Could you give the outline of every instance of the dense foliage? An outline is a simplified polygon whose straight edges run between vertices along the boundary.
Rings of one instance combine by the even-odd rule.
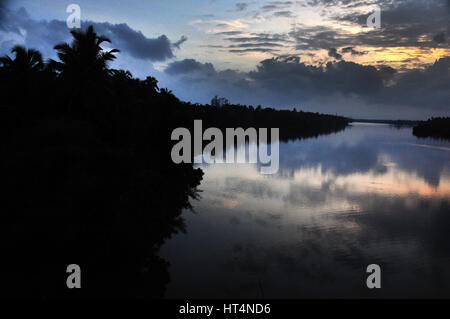
[[[221,106],[190,104],[186,102],[185,118],[198,119],[202,119],[204,127],[217,127],[223,130],[228,127],[241,127],[246,128],[250,127],[261,128],[280,128],[280,140],[286,140],[313,137],[338,131],[344,129],[348,124],[348,119],[343,117],[309,112],[285,110],[276,110],[272,108],[265,108],[241,105],[233,105],[229,104]]]
[[[91,28],[84,32],[75,31],[73,44],[56,45],[60,58],[59,62],[52,61],[45,65],[35,51],[17,47],[15,59],[4,57],[0,73],[1,85],[3,89],[1,111],[2,158],[1,163],[3,196],[0,202],[3,220],[0,227],[2,259],[0,271],[4,276],[0,290],[4,297],[162,297],[169,278],[167,262],[158,257],[157,253],[160,245],[175,232],[185,230],[181,214],[183,208],[190,208],[189,198],[195,198],[203,172],[189,164],[175,166],[170,159],[170,134],[181,104],[170,92],[158,89],[156,80],[150,77],[143,81],[134,79],[127,72],[108,69],[106,62],[114,58],[112,51],[105,55],[99,45],[107,39],[98,37]],[[68,290],[66,286],[66,266],[73,263],[81,265],[83,289]]]
[[[438,117],[436,118],[432,118],[428,120],[421,123],[413,128],[413,134],[418,137],[429,137],[445,139],[450,140],[450,117]]]

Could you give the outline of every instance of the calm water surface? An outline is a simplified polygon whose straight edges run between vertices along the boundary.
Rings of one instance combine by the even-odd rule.
[[[177,234],[162,247],[161,256],[170,262],[171,279],[165,297],[200,298],[230,297],[257,298],[276,298],[383,297],[387,298],[428,297],[450,297],[450,142],[414,138],[411,128],[396,128],[389,125],[354,123],[347,130],[335,134],[280,144],[280,170],[276,175],[262,175],[255,164],[221,164],[201,166],[205,173],[200,200],[192,202],[196,213],[184,212],[187,234]],[[369,290],[366,286],[366,266],[373,263],[379,264],[382,270],[381,289]]]

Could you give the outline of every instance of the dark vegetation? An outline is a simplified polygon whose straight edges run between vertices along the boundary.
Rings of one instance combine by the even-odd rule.
[[[189,123],[192,127],[193,119],[202,119],[203,127],[217,127],[224,130],[228,127],[241,127],[245,129],[249,127],[262,128],[280,128],[280,139],[284,141],[310,137],[316,137],[323,134],[327,134],[344,129],[348,124],[348,119],[338,116],[307,112],[292,110],[276,110],[272,108],[265,108],[241,105],[234,105],[228,104],[219,106],[209,105],[201,105],[185,103],[186,118],[192,118]]]
[[[283,138],[315,136],[344,128],[348,124],[345,118],[309,113],[226,105],[202,106],[181,102],[168,90],[158,88],[156,78],[136,79],[127,71],[109,69],[107,63],[115,58],[116,50],[107,52],[101,49],[102,42],[109,40],[96,34],[91,27],[84,31],[72,31],[73,43],[56,45],[59,61],[44,63],[39,52],[21,47],[13,48],[14,58],[4,57],[0,60],[0,85],[2,92],[0,111],[2,187],[0,237],[2,283],[0,287],[1,297],[63,298],[162,297],[169,278],[168,263],[158,256],[159,246],[176,232],[184,231],[182,212],[198,194],[197,188],[204,173],[190,164],[174,165],[170,158],[172,143],[169,136],[175,127],[192,125],[193,118],[205,119],[204,126],[231,127],[243,126],[278,127]],[[80,265],[82,272],[82,289],[69,290],[66,286],[66,266],[73,263]]]
[[[421,123],[413,128],[413,134],[418,137],[429,137],[443,139],[450,140],[450,117],[438,117],[436,118],[432,118],[428,120]]]
[[[107,62],[114,58],[114,51],[103,53],[99,45],[106,39],[97,36],[91,28],[85,33],[73,32],[74,40],[71,46],[66,44],[56,46],[60,62],[51,61],[45,66],[38,52],[17,47],[12,50],[16,53],[15,59],[3,58],[1,72],[2,101],[1,112],[2,159],[1,163],[3,196],[1,201],[2,221],[0,225],[2,260],[0,267],[2,278],[1,297],[37,297],[41,298],[90,297],[162,297],[169,278],[168,263],[157,256],[159,246],[175,232],[185,230],[181,214],[183,208],[190,208],[189,199],[197,196],[196,189],[204,173],[188,164],[175,166],[170,159],[170,133],[176,122],[181,106],[178,100],[166,90],[159,90],[155,79],[150,77],[142,81],[134,79],[127,72],[107,69]],[[69,290],[66,286],[66,266],[74,263],[80,265],[82,272],[82,289]]]

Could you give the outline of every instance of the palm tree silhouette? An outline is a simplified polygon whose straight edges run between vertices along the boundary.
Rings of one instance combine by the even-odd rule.
[[[106,37],[97,35],[92,26],[89,26],[85,32],[78,30],[71,31],[73,38],[72,44],[64,43],[59,44],[54,47],[60,60],[60,62],[50,59],[48,64],[50,69],[56,70],[59,74],[60,79],[65,83],[66,88],[69,92],[69,109],[72,104],[77,103],[82,103],[99,97],[101,92],[107,89],[104,85],[108,76],[112,74],[112,70],[108,69],[108,62],[116,58],[115,53],[119,52],[118,48],[107,51],[102,48],[101,44],[105,42],[112,42]]]
[[[17,45],[12,48],[11,53],[15,53],[15,58],[13,59],[7,55],[0,57],[0,61],[2,65],[5,70],[10,71],[15,74],[19,74],[23,75],[28,74],[31,72],[38,71],[42,70],[43,66],[44,66],[41,53],[34,49],[27,49],[19,45]]]
[[[40,81],[37,79],[39,71],[43,69],[44,65],[41,53],[34,49],[27,49],[21,45],[17,45],[12,48],[11,53],[15,53],[14,59],[7,55],[0,58],[2,78],[7,78],[6,88],[13,97],[13,101],[12,104],[19,105],[28,105],[33,98],[32,96],[37,88],[36,84]]]
[[[111,73],[110,72],[107,67],[107,63],[115,59],[117,57],[113,54],[120,51],[117,49],[113,49],[109,51],[104,51],[100,45],[104,42],[112,42],[106,37],[97,35],[92,26],[89,26],[85,32],[77,30],[70,31],[73,37],[72,44],[62,43],[55,46],[54,49],[58,51],[58,56],[61,62],[58,62],[50,59],[49,64],[56,70],[60,72],[63,76],[67,75],[80,77],[81,76],[97,76]]]

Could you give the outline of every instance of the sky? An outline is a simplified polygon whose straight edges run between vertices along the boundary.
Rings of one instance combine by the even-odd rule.
[[[358,118],[397,119],[423,119],[433,116],[450,116],[450,0],[306,0],[294,1],[172,0],[168,1],[136,0],[121,1],[117,0],[40,0],[8,1],[0,0],[0,55],[9,54],[15,43],[40,50],[45,58],[57,58],[53,46],[58,43],[71,41],[66,21],[69,15],[66,9],[70,3],[79,4],[81,11],[82,28],[92,24],[97,32],[110,38],[112,42],[103,48],[117,48],[121,51],[110,67],[130,70],[135,77],[155,76],[161,87],[166,87],[181,99],[195,103],[208,103],[215,94],[227,98],[233,103],[247,104],[336,114]],[[380,29],[367,26],[367,18],[379,9],[380,15]]]

